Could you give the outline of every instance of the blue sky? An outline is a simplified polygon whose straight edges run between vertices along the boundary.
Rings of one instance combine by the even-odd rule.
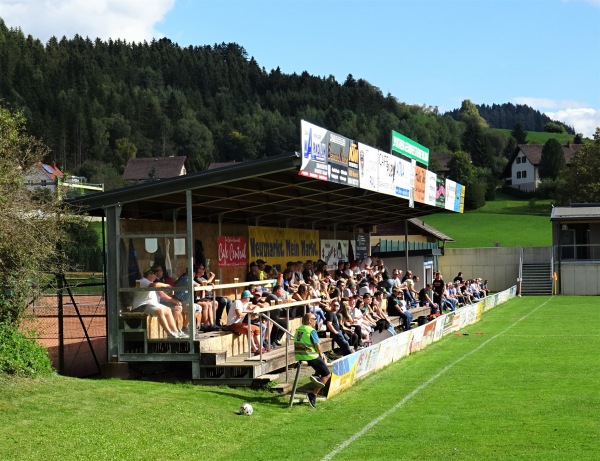
[[[142,41],[165,36],[183,46],[235,42],[268,71],[279,66],[284,73],[303,72],[326,77],[332,74],[341,84],[349,73],[410,104],[437,106],[441,112],[457,108],[465,98],[479,104],[507,103],[526,104],[570,125],[590,138],[600,123],[600,0],[92,0],[0,0],[0,15],[9,27],[20,27],[23,31],[45,42],[52,36],[71,38],[75,34],[97,38],[120,38],[130,41]]]

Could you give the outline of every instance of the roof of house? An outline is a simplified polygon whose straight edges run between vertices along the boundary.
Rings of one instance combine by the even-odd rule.
[[[211,170],[225,167],[235,165],[237,161],[233,160],[229,162],[214,162],[210,164],[209,165],[207,169],[207,170]]]
[[[62,171],[58,168],[54,162],[49,164],[45,164],[41,162],[36,162],[29,171],[33,171],[33,169],[37,169],[46,175],[49,179],[54,180],[58,177],[62,177],[63,175]]]
[[[123,174],[123,179],[128,181],[155,179],[165,179],[180,176],[186,159],[185,155],[175,157],[136,158],[129,160],[127,165]]]
[[[592,221],[600,220],[600,204],[574,204],[569,207],[553,207],[551,214],[551,221]]]
[[[522,151],[532,165],[539,165],[541,160],[542,152],[544,145],[542,144],[519,144],[517,151]],[[574,156],[583,146],[583,144],[570,144],[562,147],[566,163],[569,164]]]

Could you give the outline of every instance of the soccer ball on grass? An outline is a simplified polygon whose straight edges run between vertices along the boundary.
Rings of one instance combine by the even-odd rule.
[[[253,414],[253,408],[250,403],[245,403],[241,405],[239,412],[242,415],[249,416]]]

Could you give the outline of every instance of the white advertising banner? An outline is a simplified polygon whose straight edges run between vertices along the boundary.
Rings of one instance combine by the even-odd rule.
[[[426,205],[436,206],[436,194],[437,178],[436,174],[428,170],[426,172],[425,201]]]
[[[455,211],[456,186],[456,182],[446,178],[445,183],[446,198],[445,201],[445,209],[452,211]]]
[[[378,192],[378,173],[379,151],[376,149],[364,144],[360,143],[358,144],[359,150],[359,166],[360,188]]]

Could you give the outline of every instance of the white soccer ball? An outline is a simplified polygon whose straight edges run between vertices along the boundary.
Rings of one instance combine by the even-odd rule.
[[[241,405],[239,412],[242,415],[249,416],[253,414],[253,409],[252,405],[248,403],[245,403]]]

